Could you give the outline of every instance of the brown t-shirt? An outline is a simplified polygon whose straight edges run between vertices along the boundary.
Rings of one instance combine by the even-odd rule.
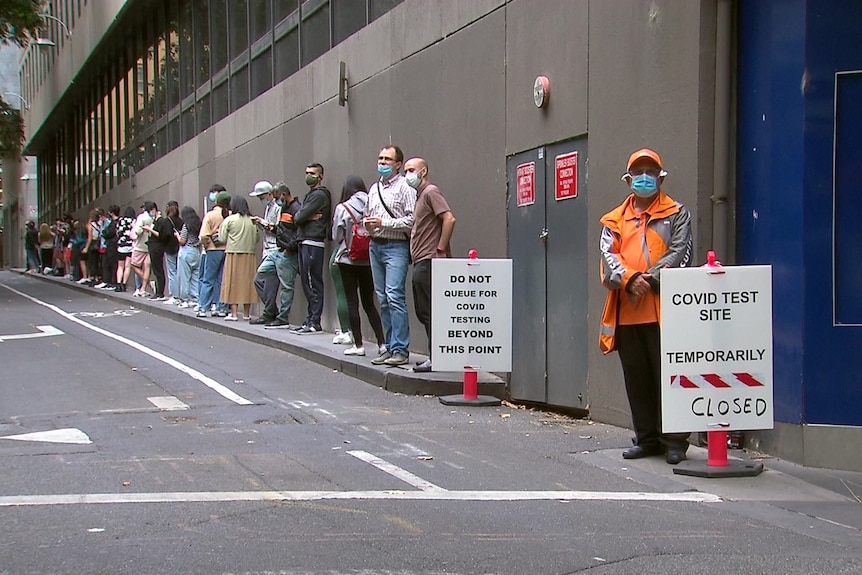
[[[451,210],[442,193],[435,185],[428,183],[418,194],[414,214],[414,222],[411,234],[410,246],[412,261],[416,263],[425,259],[430,259],[436,256],[436,251],[442,232],[442,221],[439,216]],[[448,253],[450,247],[446,246]]]

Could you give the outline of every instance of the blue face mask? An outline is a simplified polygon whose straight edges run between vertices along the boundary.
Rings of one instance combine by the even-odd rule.
[[[385,178],[389,178],[393,173],[393,167],[390,165],[380,165],[378,164],[377,168],[379,175]]]
[[[632,177],[631,186],[632,191],[637,195],[641,197],[648,197],[654,195],[658,190],[658,179],[648,174],[642,174]]]

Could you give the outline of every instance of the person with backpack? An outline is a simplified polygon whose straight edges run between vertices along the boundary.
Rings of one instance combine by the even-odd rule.
[[[344,351],[345,356],[365,356],[359,311],[359,299],[373,330],[380,350],[385,350],[385,335],[380,316],[375,304],[374,287],[369,255],[370,236],[364,226],[362,219],[368,199],[367,188],[363,180],[357,176],[349,176],[343,184],[340,203],[336,205],[334,212],[332,236],[336,244],[333,259],[338,268],[344,288],[348,319],[353,345]]]
[[[280,254],[280,258],[275,268],[281,288],[279,299],[278,312],[275,318],[264,325],[264,329],[271,329],[290,328],[289,316],[293,303],[295,279],[299,271],[298,252],[298,231],[293,220],[294,216],[299,212],[301,205],[298,199],[292,195],[287,185],[282,182],[277,182],[274,187],[274,191],[280,194],[282,201],[278,223],[275,230],[276,242]]]

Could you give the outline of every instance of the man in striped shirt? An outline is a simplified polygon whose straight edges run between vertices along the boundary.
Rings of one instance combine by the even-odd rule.
[[[409,319],[406,302],[406,279],[410,258],[409,240],[414,221],[414,211],[417,195],[400,172],[404,159],[402,150],[398,146],[390,145],[382,148],[378,156],[377,168],[380,179],[371,186],[365,211],[365,224],[372,237],[369,253],[375,290],[381,309],[381,316],[387,344],[378,357],[372,360],[372,364],[394,366],[403,365],[409,361]]]

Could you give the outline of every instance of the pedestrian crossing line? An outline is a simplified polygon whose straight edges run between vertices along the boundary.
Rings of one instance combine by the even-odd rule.
[[[353,450],[346,453],[368,463],[381,470],[423,491],[446,491],[446,490],[413,474],[406,470],[393,464],[387,462],[367,452],[360,450]]]
[[[620,501],[637,501],[695,503],[721,503],[724,499],[714,494],[691,491],[672,493],[585,491],[464,491],[438,489],[413,491],[390,490],[368,491],[240,491],[206,492],[116,493],[0,496],[0,508],[7,507],[111,504],[199,503],[316,501],[321,500],[374,500],[507,502],[528,501],[591,501],[595,502]]]
[[[147,398],[154,406],[163,411],[184,410],[188,410],[189,406],[176,397],[172,396],[163,396],[159,397],[149,397]]]
[[[54,305],[40,300],[4,284],[0,284],[4,288],[39,305],[44,306],[72,322],[121,343],[129,346],[190,376],[223,397],[239,405],[253,405],[253,402],[239,395],[228,388],[196,370],[174,359],[134,341],[88,323]]]

